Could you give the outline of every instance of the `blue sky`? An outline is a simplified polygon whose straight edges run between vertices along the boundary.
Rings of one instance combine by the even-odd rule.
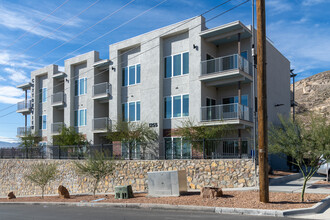
[[[204,0],[120,0],[60,0],[56,1],[36,0],[0,0],[0,141],[10,141],[16,137],[16,128],[24,125],[24,118],[21,114],[13,113],[16,109],[16,103],[24,98],[23,92],[16,89],[16,85],[28,82],[31,71],[53,63],[63,67],[63,60],[93,50],[99,51],[102,58],[108,58],[108,45],[129,38],[200,14],[225,0]],[[330,0],[266,0],[266,9],[267,35],[273,43],[291,62],[291,67],[299,74],[298,79],[305,78],[316,73],[330,69],[330,22],[328,18],[330,6]],[[251,24],[251,1],[242,6],[205,24],[210,28],[236,20],[240,20],[247,25]],[[205,15],[207,20],[243,1],[245,0],[233,0]],[[117,29],[116,28],[136,16],[163,1],[163,3],[144,14]],[[116,30],[83,48],[76,50],[112,29]],[[105,17],[114,12],[114,14],[79,36],[77,35]],[[115,12],[130,1],[131,3],[120,11]]]

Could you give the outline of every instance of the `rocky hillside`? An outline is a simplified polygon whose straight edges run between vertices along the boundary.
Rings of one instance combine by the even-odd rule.
[[[303,119],[303,115],[306,113],[311,112],[324,115],[328,120],[329,123],[330,119],[330,71],[325,71],[296,82],[295,89],[295,100],[297,104],[296,110],[297,118]],[[292,91],[292,84],[291,89]]]

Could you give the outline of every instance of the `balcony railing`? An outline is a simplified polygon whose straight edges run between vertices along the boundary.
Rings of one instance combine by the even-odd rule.
[[[19,112],[30,111],[32,106],[31,104],[31,100],[25,100],[17,103],[17,111]]]
[[[31,127],[29,126],[27,127],[18,127],[17,130],[17,135],[18,137],[22,137],[27,136],[31,134]]]
[[[108,97],[110,93],[110,84],[107,82],[103,82],[105,83],[101,83],[94,85],[93,86],[93,98],[98,97]]]
[[[110,119],[106,117],[102,118],[94,118],[93,121],[93,131],[101,131],[105,132],[109,130],[110,128]]]
[[[58,134],[62,131],[61,130],[64,125],[64,123],[62,122],[55,122],[57,123],[52,123],[51,126],[51,133],[54,134]]]
[[[64,105],[65,101],[65,93],[63,92],[59,92],[54,94],[51,96],[51,104],[54,106],[59,106]]]
[[[249,107],[236,103],[231,104],[217,105],[211,106],[207,106],[201,107],[201,121],[216,121],[223,120],[240,119],[248,121],[252,121],[251,113],[252,113],[251,109]]]
[[[220,57],[214,59],[206,60],[201,62],[201,75],[204,75],[216,73],[221,73],[229,70],[233,70],[238,69],[243,71],[248,74],[252,75],[252,69],[251,71],[252,66],[250,62],[248,60],[237,54],[233,54],[228,56]]]

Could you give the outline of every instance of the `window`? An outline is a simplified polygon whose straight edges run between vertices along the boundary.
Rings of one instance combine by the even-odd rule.
[[[82,79],[75,80],[75,96],[77,96],[82,95],[87,93],[87,78],[80,78]]]
[[[166,137],[165,139],[164,137],[165,145],[165,153],[166,159],[187,159],[191,158],[191,147],[190,143],[186,140],[179,137]]]
[[[223,141],[223,154],[228,156],[233,155],[237,155],[239,152],[239,141],[237,140],[229,140],[227,141]],[[242,150],[242,154],[248,154],[248,141],[242,141],[241,144]]]
[[[140,144],[135,141],[132,144],[131,142],[131,147],[129,147],[128,143],[122,143],[122,158],[127,159],[140,159],[141,157],[141,149]],[[129,154],[131,154],[131,157],[129,157]]]
[[[122,68],[122,86],[126,86],[133,85],[140,83],[141,79],[141,66],[140,64],[136,64],[131,66]]]
[[[243,51],[242,53],[241,51],[241,56],[246,59],[248,59],[248,52],[247,51]]]
[[[123,121],[140,121],[140,101],[136,101],[138,102],[123,103],[122,105],[122,109]]]
[[[233,96],[235,97],[224,98],[223,100],[223,104],[229,104],[238,103],[238,96]],[[245,106],[248,106],[248,95],[242,95],[241,98],[241,104]]]
[[[75,111],[74,120],[74,125],[77,126],[86,126],[87,122],[87,110],[85,109],[80,109]]]
[[[47,88],[41,88],[43,89],[39,89],[39,103],[43,102],[41,103],[43,103],[47,101]]]
[[[177,76],[190,73],[189,72],[189,53],[187,52],[179,54],[169,56],[164,58],[165,64],[164,63],[165,68],[165,72],[164,70],[165,76],[165,78],[170,78],[174,76]]]
[[[39,129],[45,130],[46,128],[47,130],[47,115],[41,115],[43,116],[39,116]]]
[[[164,113],[165,111],[164,117],[167,118],[171,118],[189,116],[189,95],[180,95],[176,96],[164,97]]]

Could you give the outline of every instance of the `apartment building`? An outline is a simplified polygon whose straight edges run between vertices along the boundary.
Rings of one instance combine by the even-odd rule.
[[[59,71],[57,65],[51,65],[31,73],[31,82],[17,87],[26,90],[31,88],[31,98],[18,105],[18,112],[31,115],[31,131],[38,133],[43,137],[44,143],[51,144],[53,135],[57,134],[61,125],[73,126],[94,144],[108,143],[104,134],[119,120],[147,122],[159,135],[159,147],[153,151],[165,158],[189,158],[197,153],[172,132],[186,120],[192,120],[197,124],[211,126],[226,124],[232,132],[205,152],[210,157],[239,154],[247,157],[251,156],[253,139],[254,121],[253,113],[254,91],[257,79],[254,80],[252,62],[253,58],[251,50],[253,42],[251,28],[237,21],[226,24],[210,29],[206,28],[204,17],[199,16],[116,43],[109,46],[109,59],[100,60],[98,52],[94,51],[66,60],[64,72]],[[290,115],[290,62],[267,40],[267,75],[268,117],[269,123],[278,123],[277,114]],[[113,150],[117,154],[125,154],[126,148],[120,146]],[[26,126],[18,129],[18,135],[30,129]]]

